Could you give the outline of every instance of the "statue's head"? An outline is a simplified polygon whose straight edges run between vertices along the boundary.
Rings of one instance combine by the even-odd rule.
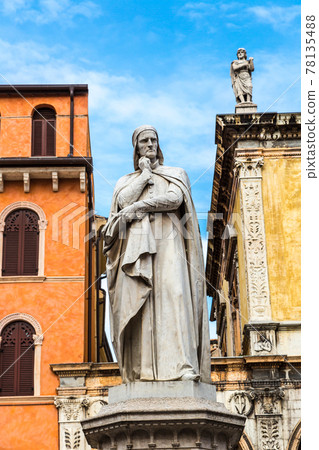
[[[161,150],[159,144],[158,134],[156,129],[152,126],[148,125],[144,125],[135,129],[132,136],[132,142],[134,150],[133,159],[134,164],[134,168],[136,171],[139,167],[138,163],[141,156],[148,156],[147,154],[145,155],[145,150],[146,142],[150,139],[153,144],[152,147],[156,152],[156,158],[162,166],[164,158]],[[152,149],[149,150],[152,152]]]
[[[245,48],[239,48],[237,51],[237,57],[238,59],[242,59],[242,55],[244,58],[245,59],[247,59],[247,54]]]

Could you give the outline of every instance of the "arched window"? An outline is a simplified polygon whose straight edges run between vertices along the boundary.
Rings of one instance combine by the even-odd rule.
[[[32,122],[32,156],[55,156],[55,140],[56,118],[56,114],[53,108],[47,107],[41,107],[37,108],[33,115]]]
[[[5,220],[5,225],[3,237],[3,251],[2,274],[4,276],[38,275],[39,232],[39,217],[36,212],[29,209],[17,209],[8,214]]]
[[[3,330],[1,334],[0,373],[0,387],[1,385],[0,396],[34,395],[34,339],[35,331],[32,325],[24,321],[16,321],[8,324]]]

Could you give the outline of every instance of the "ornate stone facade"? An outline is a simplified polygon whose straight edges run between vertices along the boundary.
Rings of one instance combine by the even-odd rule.
[[[290,448],[298,449],[300,444],[300,158],[301,154],[300,143],[301,121],[300,114],[284,113],[247,113],[219,115],[216,119],[216,139],[217,149],[210,215],[214,220],[208,221],[209,240],[206,270],[208,294],[213,297],[211,319],[217,321],[218,348],[213,353],[219,357],[213,359],[212,378],[217,387],[217,400],[224,402],[228,409],[246,416],[245,432],[240,444],[240,449],[283,450]],[[230,228],[236,230],[229,233]]]

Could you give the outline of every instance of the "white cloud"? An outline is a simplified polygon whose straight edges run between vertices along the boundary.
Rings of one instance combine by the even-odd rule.
[[[2,0],[2,12],[5,14],[14,14],[19,10],[22,8],[24,8],[26,4],[26,0]]]
[[[266,23],[272,26],[277,30],[284,28],[292,24],[293,21],[301,14],[301,10],[300,6],[296,5],[282,7],[280,6],[258,6],[250,7],[246,10],[251,13],[261,22]]]
[[[78,2],[73,0],[2,0],[3,6],[2,11],[4,15],[14,15],[14,20],[19,23],[30,21],[39,24],[44,24],[55,21],[69,23],[77,16],[82,16],[89,19],[99,16],[101,13],[101,9],[99,5],[90,0],[86,0]]]
[[[188,2],[179,10],[179,14],[182,15],[189,17],[192,20],[196,20],[201,19],[205,16],[212,14],[212,12],[216,10],[215,9],[214,5],[208,3],[202,2]]]
[[[236,2],[216,2],[212,3],[204,2],[187,2],[178,10],[178,14],[184,16],[193,21],[199,26],[209,27],[209,30],[215,31],[211,27],[212,19],[216,19],[217,15],[227,19],[227,28],[235,28],[243,25],[243,18],[246,23],[257,19],[260,22],[271,25],[277,31],[286,30],[301,13],[301,9],[299,5],[285,6],[267,6],[263,5],[257,6],[247,6],[247,4]],[[233,18],[234,23],[230,22]]]

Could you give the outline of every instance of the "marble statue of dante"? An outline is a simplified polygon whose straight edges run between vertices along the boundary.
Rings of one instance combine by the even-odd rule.
[[[153,126],[144,125],[134,131],[132,139],[134,150],[134,172],[120,178],[115,187],[109,220],[104,230],[104,250],[107,257],[107,274],[110,305],[112,340],[124,383],[139,381],[198,380],[210,383],[210,360],[208,322],[203,256],[198,224],[191,196],[189,179],[183,169],[163,165],[164,158],[159,143],[157,131]]]
[[[239,48],[237,52],[237,60],[234,60],[231,64],[230,73],[232,84],[233,90],[236,98],[236,102],[239,103],[252,102],[252,79],[251,74],[254,70],[254,65],[252,56],[247,62],[247,54],[245,48]]]

